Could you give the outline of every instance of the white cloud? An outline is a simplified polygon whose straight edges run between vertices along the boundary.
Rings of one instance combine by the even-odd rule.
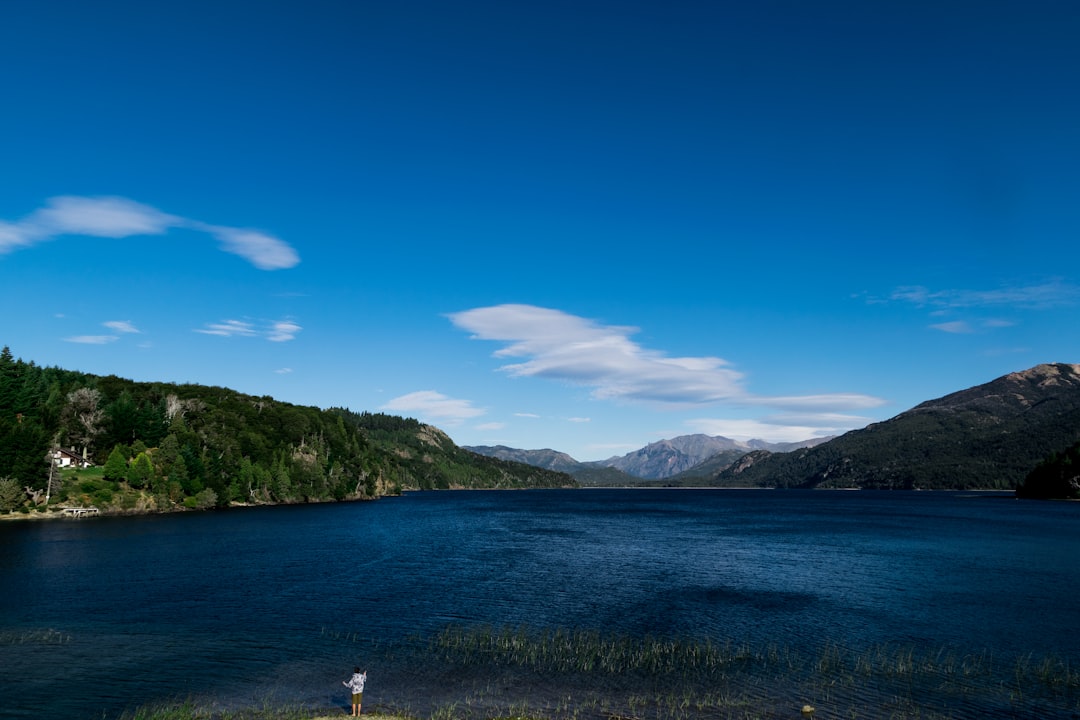
[[[743,375],[719,357],[670,357],[661,352],[646,349],[629,339],[638,329],[624,326],[608,326],[556,310],[527,305],[508,304],[453,313],[448,316],[455,325],[472,333],[474,339],[499,341],[508,344],[494,353],[496,358],[526,358],[523,362],[505,364],[499,369],[514,377],[538,377],[591,387],[593,398],[653,402],[672,405],[695,405],[716,403],[749,404],[785,407],[806,403],[849,409],[883,404],[880,399],[858,394],[817,395],[804,398],[773,398],[752,395],[742,387]]]
[[[999,306],[1008,306],[1026,309],[1041,309],[1074,304],[1080,300],[1080,287],[1055,279],[1040,284],[1021,286],[1008,286],[990,290],[947,289],[934,291],[922,286],[905,286],[896,289],[890,296],[891,300],[911,303],[921,307],[929,307],[954,309]]]
[[[954,334],[971,334],[1003,328],[1011,327],[1016,324],[1011,321],[999,319],[989,319],[978,322],[977,326],[965,321],[949,321],[933,324],[928,327],[944,332]]]
[[[811,438],[836,435],[866,424],[865,419],[856,424],[842,423],[838,425],[831,425],[814,422],[802,424],[786,424],[782,418],[761,420],[757,419],[722,419],[701,418],[687,421],[686,425],[696,432],[712,436],[720,436],[741,441],[757,439],[773,442],[800,442]]]
[[[116,334],[96,335],[83,335],[64,338],[64,341],[80,344],[84,344],[105,345],[119,340],[119,336],[125,334],[140,334],[140,331],[129,321],[108,321],[101,324]],[[144,344],[139,347],[148,347],[148,344]],[[57,315],[57,317],[63,317],[63,315]]]
[[[62,196],[49,199],[46,205],[17,222],[0,222],[0,254],[65,235],[79,235],[120,239],[139,235],[161,235],[174,228],[187,228],[207,233],[217,239],[224,251],[241,256],[259,269],[270,270],[289,268],[299,263],[299,256],[292,247],[277,238],[255,230],[218,226],[161,212],[155,208],[121,197],[92,197]]]
[[[929,326],[933,329],[952,334],[970,334],[974,332],[970,324],[964,321],[950,321],[948,322],[939,323]]]
[[[293,368],[283,367],[285,368],[280,368],[274,371],[277,374],[289,374],[293,372]]]
[[[467,419],[485,414],[485,410],[474,407],[470,401],[466,400],[451,398],[435,391],[428,390],[410,393],[393,399],[383,405],[380,409],[410,414],[436,424],[456,425]]]
[[[492,422],[490,423],[480,424],[475,427],[476,430],[483,431],[494,431],[503,429],[506,426],[505,423],[499,422]]]
[[[252,324],[247,322],[232,320],[227,320],[221,323],[207,324],[203,329],[197,329],[194,331],[204,334],[227,337],[238,336],[251,337],[257,334]]]
[[[65,338],[66,342],[82,344],[104,345],[119,340],[118,336],[112,335],[82,335]]]
[[[275,321],[264,327],[257,327],[254,323],[237,320],[227,320],[219,323],[208,323],[202,328],[198,328],[193,331],[203,334],[225,337],[261,337],[272,342],[284,342],[293,340],[303,328],[292,320]]]
[[[569,417],[566,421],[573,423],[587,423],[591,422],[591,418],[583,417]]]
[[[113,238],[123,238],[138,235],[153,235],[166,233],[169,228],[183,224],[183,219],[163,213],[154,208],[121,197],[105,197],[95,198],[64,196],[50,199],[46,207],[35,211],[22,223],[32,237],[48,237],[71,234]]]
[[[263,270],[271,270],[291,268],[299,263],[299,256],[293,248],[277,238],[255,230],[205,225],[196,222],[193,227],[204,229],[219,240],[222,250],[241,256],[246,259],[256,267]]]
[[[14,224],[0,221],[0,254],[6,253],[18,248],[32,244],[34,241],[28,237],[26,232]]]
[[[296,334],[302,330],[301,326],[291,321],[279,321],[274,323],[271,329],[267,334],[267,339],[273,342],[280,342],[289,341],[295,339]]]
[[[473,333],[475,339],[503,341],[511,344],[493,353],[498,358],[529,358],[523,362],[504,365],[501,369],[511,375],[521,377],[531,376],[565,381],[591,387],[595,398],[645,400],[669,403],[695,403],[734,398],[744,394],[740,386],[741,374],[725,367],[727,363],[718,357],[674,358],[641,347],[629,339],[637,328],[604,325],[556,310],[525,305],[503,305],[470,310],[449,315],[454,324]]]
[[[108,321],[102,324],[108,328],[116,332],[124,334],[138,334],[141,332],[129,321]]]
[[[746,404],[765,406],[780,409],[819,413],[846,410],[863,410],[883,405],[884,401],[877,397],[851,393],[837,393],[800,396],[751,397],[746,399]]]
[[[532,413],[514,413],[514,416],[517,417],[534,419],[538,419],[542,416]]]

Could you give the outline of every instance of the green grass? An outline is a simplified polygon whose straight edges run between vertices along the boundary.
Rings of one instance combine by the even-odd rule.
[[[448,662],[466,665],[492,664],[523,667],[541,672],[612,675],[640,674],[693,678],[752,672],[776,675],[803,675],[831,680],[897,679],[912,680],[931,678],[939,680],[987,678],[1002,674],[1007,666],[987,654],[958,654],[944,647],[931,648],[886,644],[855,650],[827,642],[814,656],[799,652],[787,646],[771,644],[758,649],[746,643],[686,639],[642,638],[589,631],[541,630],[483,627],[468,629],[449,626],[428,641],[428,652]],[[1017,659],[1015,675],[1026,683],[1034,682],[1049,688],[1080,689],[1080,669],[1059,657],[1030,655]]]
[[[0,632],[0,645],[62,645],[71,642],[71,635],[50,628],[48,629],[34,629],[6,632]]]
[[[781,720],[808,717],[799,712],[804,705],[816,707],[815,720],[943,720],[979,718],[989,713],[1004,717],[1080,717],[1080,673],[1068,659],[1033,654],[1010,659],[984,654],[961,654],[946,647],[926,648],[891,643],[858,650],[829,642],[810,653],[775,644],[758,647],[745,643],[604,634],[590,631],[449,627],[431,637],[415,637],[403,646],[367,649],[403,654],[425,668],[424,676],[452,678],[440,698],[427,698],[431,705],[418,715],[408,707],[367,705],[366,720]],[[120,720],[300,720],[348,716],[340,707],[331,711],[284,707],[268,702],[259,708],[228,712],[204,710],[189,702],[134,711]],[[367,643],[357,634],[324,630],[321,636],[330,642]]]

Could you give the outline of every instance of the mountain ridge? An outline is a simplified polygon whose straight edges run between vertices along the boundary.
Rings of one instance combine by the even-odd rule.
[[[578,461],[568,454],[550,449],[525,450],[503,446],[462,446],[467,450],[483,455],[568,473],[581,480],[592,478],[600,484],[637,484],[641,481],[662,481],[678,478],[680,482],[708,476],[711,468],[710,463],[725,459],[724,466],[752,450],[765,449],[774,452],[784,452],[825,442],[830,438],[814,438],[800,442],[772,443],[758,439],[739,441],[724,437],[701,434],[691,434],[657,441],[635,451],[599,461]]]
[[[584,484],[700,485],[726,487],[759,487],[1016,489],[1032,469],[1052,454],[1062,452],[1080,439],[1080,364],[1044,363],[921,403],[889,419],[835,437],[810,439],[801,443],[772,444],[761,441],[740,442],[718,436],[690,435],[658,441],[631,453],[602,461],[559,466]],[[518,463],[534,464],[532,453],[540,452],[575,462],[571,456],[552,450],[534,451],[506,449]],[[623,473],[594,482],[587,473],[602,466]],[[703,446],[718,452],[692,462]]]
[[[819,446],[782,455],[755,450],[715,476],[715,485],[747,487],[843,487],[896,489],[1015,489],[1035,466],[1053,452],[1062,451],[1080,438],[1080,364],[1046,363],[922,403],[892,418],[845,434]]]

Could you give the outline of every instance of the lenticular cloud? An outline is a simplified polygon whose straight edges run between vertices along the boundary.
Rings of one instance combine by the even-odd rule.
[[[740,398],[746,395],[740,384],[742,374],[729,367],[723,359],[715,357],[672,357],[642,347],[630,339],[636,328],[604,325],[552,309],[511,304],[452,313],[449,317],[455,325],[474,333],[473,338],[507,343],[494,355],[501,358],[514,357],[524,361],[502,366],[502,370],[513,376],[530,376],[561,380],[592,387],[594,396],[600,399],[627,399],[679,404],[710,402]]]
[[[259,269],[270,270],[291,268],[299,263],[299,257],[294,248],[279,239],[256,230],[219,226],[165,213],[153,207],[121,197],[92,197],[63,196],[50,199],[45,206],[19,221],[12,223],[0,221],[0,254],[65,235],[78,235],[119,239],[141,235],[161,235],[173,228],[184,228],[206,233],[215,238],[223,251],[240,256]]]
[[[743,375],[719,356],[675,357],[643,347],[631,339],[637,328],[605,325],[553,309],[526,305],[506,304],[453,313],[448,316],[453,324],[472,333],[472,338],[503,343],[503,347],[495,351],[494,357],[521,359],[500,367],[501,371],[516,377],[537,377],[590,387],[596,399],[642,401],[681,406],[721,403],[762,406],[812,412],[834,412],[879,406],[884,402],[878,398],[852,393],[775,397],[756,395],[745,390],[742,384]]]

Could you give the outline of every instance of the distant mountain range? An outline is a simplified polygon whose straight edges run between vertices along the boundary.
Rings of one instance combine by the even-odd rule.
[[[548,450],[519,450],[503,447],[468,447],[472,452],[572,474],[583,485],[610,484],[712,485],[726,487],[824,487],[934,489],[1014,489],[1034,467],[1052,453],[1064,451],[1080,439],[1080,365],[1044,364],[921,404],[893,418],[837,437],[813,439],[801,443],[771,444],[760,441],[742,443],[721,437],[690,435],[657,442],[629,454],[594,463],[580,463],[564,453]]]
[[[580,462],[565,453],[549,449],[523,450],[500,446],[462,446],[467,450],[483,455],[571,474],[581,481],[595,481],[588,484],[631,483],[636,480],[662,480],[674,477],[693,478],[715,473],[751,451],[786,452],[826,442],[829,438],[818,438],[796,443],[771,443],[761,440],[742,442],[719,436],[693,434],[659,441],[633,452],[601,461]],[[719,458],[727,459],[712,471],[708,470]]]

